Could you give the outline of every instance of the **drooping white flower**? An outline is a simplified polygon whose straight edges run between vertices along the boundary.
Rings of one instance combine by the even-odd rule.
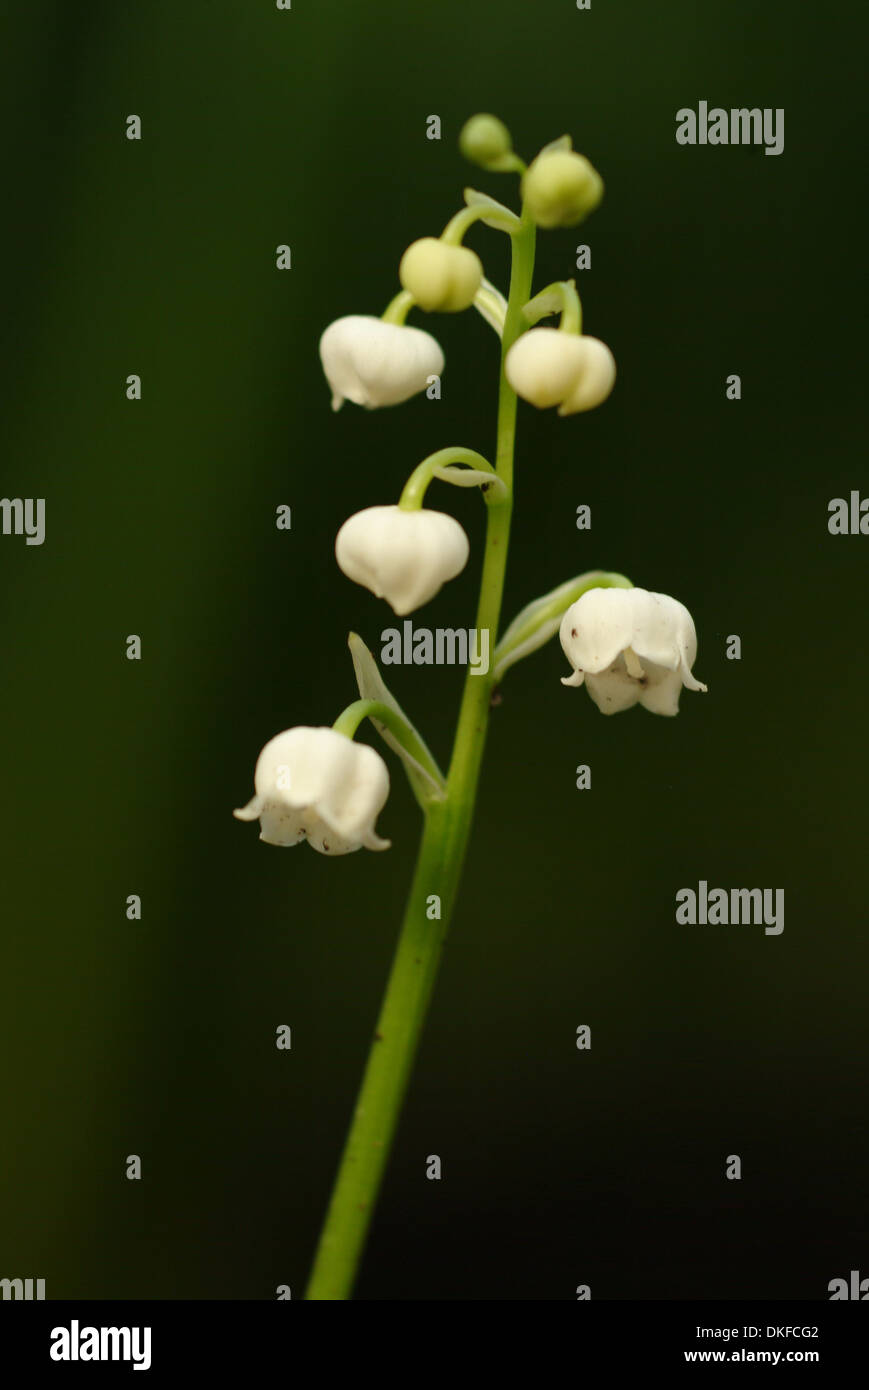
[[[462,571],[468,559],[469,543],[465,531],[455,519],[447,514],[427,509],[405,510],[396,505],[371,506],[350,517],[341,528],[336,538],[335,551],[339,566],[348,577],[388,601],[396,614],[402,616],[415,610],[434,596],[444,583]]]
[[[338,411],[346,398],[359,406],[373,408],[401,403],[427,387],[429,376],[440,376],[444,368],[444,355],[437,341],[427,332],[413,327],[386,322],[373,316],[353,315],[338,319],[328,326],[321,337],[319,347],[322,365],[332,391],[332,409]]]
[[[550,327],[535,327],[520,336],[510,349],[505,360],[505,374],[516,394],[541,409],[558,405],[558,415],[564,416],[593,408],[603,402],[611,392],[616,376],[616,364],[611,351],[601,340],[590,336],[574,334]]]
[[[569,686],[586,686],[597,707],[605,714],[617,713],[639,703],[653,713],[676,716],[682,687],[701,692],[708,688],[693,677],[691,669],[696,656],[697,644],[694,622],[687,609],[674,598],[640,589],[597,588],[585,592],[564,614],[560,629],[561,645],[575,673],[561,682]]]
[[[389,774],[384,761],[372,747],[357,742],[330,727],[296,726],[273,737],[261,751],[255,769],[255,795],[246,806],[232,813],[242,821],[260,820],[260,839],[271,844],[290,847],[306,839],[315,850],[328,855],[342,855],[365,847],[372,850],[386,850],[391,843],[377,836],[373,825],[389,794]]]

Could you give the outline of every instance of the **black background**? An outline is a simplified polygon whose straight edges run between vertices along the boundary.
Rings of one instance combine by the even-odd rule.
[[[229,814],[249,797],[259,747],[288,725],[329,723],[356,694],[345,634],[355,628],[376,648],[391,611],[339,573],[331,549],[340,522],[364,505],[394,501],[414,464],[446,443],[494,448],[495,339],[476,315],[424,319],[447,353],[443,400],[333,416],[316,353],[321,330],[340,314],[382,312],[405,245],[444,226],[469,182],[515,205],[515,180],[474,170],[457,153],[459,127],[475,109],[499,113],[525,156],[567,130],[604,176],[606,199],[584,227],[540,235],[536,287],[573,273],[576,244],[592,246],[592,270],[578,274],[587,330],[612,345],[620,380],[604,408],[569,420],[520,408],[516,513],[504,616],[571,575],[599,565],[684,601],[696,619],[704,696],[686,693],[676,721],[634,711],[610,720],[558,680],[568,669],[555,642],[510,673],[493,719],[465,882],[357,1292],[359,1299],[568,1300],[587,1282],[595,1299],[826,1299],[829,1280],[869,1266],[866,1225],[865,538],[828,535],[828,500],[868,486],[864,434],[863,32],[853,6],[770,3],[482,3],[233,3],[20,5],[6,16],[0,87],[5,168],[2,495],[46,498],[46,544],[0,537],[3,765],[0,990],[0,1277],[45,1277],[49,1298],[271,1299],[280,1283],[300,1298],[382,991],[416,847],[415,805],[397,767],[380,827],[393,849],[339,860],[267,847]],[[699,103],[785,108],[785,152],[675,145],[675,111]],[[677,926],[675,892],[698,883],[785,889],[785,928]],[[457,670],[407,667],[391,673],[394,690],[445,762],[459,696]],[[432,627],[472,625],[483,520],[476,497],[439,490],[472,537],[471,563],[417,618]],[[479,227],[468,236],[495,281],[506,282],[505,238]],[[124,659],[127,634],[142,635],[143,661]],[[574,789],[576,764],[592,766],[592,791]],[[143,1157],[143,1181],[125,1180],[127,1154]],[[142,402],[125,400],[127,374],[142,375]],[[293,507],[292,532],[274,529],[277,505]],[[443,1181],[425,1180],[427,1154],[442,1156]],[[725,1181],[726,1155],[742,1156],[742,1181]],[[123,138],[128,113],[142,116],[142,141]],[[143,921],[125,920],[129,893],[142,895]],[[577,504],[592,506],[592,531],[575,530]],[[274,269],[279,243],[292,245],[292,271]],[[724,399],[728,374],[741,374],[742,401]],[[293,1027],[292,1052],[273,1046],[280,1023]],[[742,661],[725,660],[727,635],[742,636]],[[590,1053],[573,1044],[580,1023],[592,1026]],[[441,116],[443,140],[425,139],[429,114]]]

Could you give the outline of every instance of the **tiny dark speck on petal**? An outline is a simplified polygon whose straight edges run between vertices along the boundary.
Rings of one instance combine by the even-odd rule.
[[[571,631],[571,637],[576,637],[577,635],[577,629],[573,628]]]

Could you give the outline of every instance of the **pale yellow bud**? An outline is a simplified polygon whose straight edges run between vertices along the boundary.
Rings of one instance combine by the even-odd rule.
[[[521,190],[531,215],[536,224],[544,228],[576,225],[598,206],[603,194],[603,181],[591,164],[584,156],[568,150],[542,152],[530,165],[522,179]]]
[[[512,141],[508,129],[500,119],[488,113],[481,113],[472,117],[467,121],[460,134],[459,141],[460,150],[467,159],[485,168],[497,168],[512,152]]]
[[[427,237],[416,241],[407,248],[400,263],[399,278],[403,288],[411,293],[419,306],[426,311],[457,312],[470,307],[481,284],[483,276],[483,266],[478,256],[467,247],[451,245],[433,237]]]
[[[559,415],[564,416],[593,408],[604,401],[612,390],[616,375],[616,364],[610,349],[598,339],[584,335],[575,335],[555,328],[537,327],[523,334],[509,350],[505,363],[506,376],[514,391],[525,400],[542,410],[557,405]]]

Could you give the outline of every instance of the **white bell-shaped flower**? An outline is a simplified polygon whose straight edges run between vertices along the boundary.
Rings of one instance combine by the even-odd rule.
[[[342,855],[365,847],[372,850],[386,850],[391,843],[377,836],[373,825],[387,798],[390,787],[388,769],[379,754],[368,745],[358,743],[332,728],[298,726],[278,734],[263,747],[255,768],[255,795],[246,806],[232,813],[242,821],[260,820],[260,839],[273,845],[292,846],[306,839],[316,851],[329,855]]]
[[[396,614],[402,616],[415,610],[432,598],[445,582],[462,572],[469,555],[469,542],[465,531],[455,519],[447,514],[427,509],[405,510],[396,505],[371,506],[350,517],[341,528],[336,538],[335,551],[339,566],[348,577],[388,601]]]
[[[674,598],[640,589],[594,588],[582,595],[564,614],[560,628],[560,643],[575,673],[561,682],[569,686],[586,686],[595,704],[605,714],[617,713],[639,703],[653,713],[676,716],[682,687],[705,692],[707,687],[693,677],[691,669],[696,656],[697,644],[694,622],[688,610]]]
[[[593,408],[603,402],[611,392],[616,376],[616,365],[611,350],[599,339],[586,335],[579,335],[549,327],[535,327],[521,335],[509,350],[505,362],[505,374],[516,394],[541,409],[558,405],[558,414],[564,416]]]
[[[425,331],[409,326],[386,322],[373,316],[352,315],[340,318],[329,325],[321,336],[319,348],[322,365],[332,391],[332,409],[338,411],[346,398],[359,406],[373,408],[401,403],[427,387],[430,376],[440,376],[444,368],[444,355],[437,341]]]

